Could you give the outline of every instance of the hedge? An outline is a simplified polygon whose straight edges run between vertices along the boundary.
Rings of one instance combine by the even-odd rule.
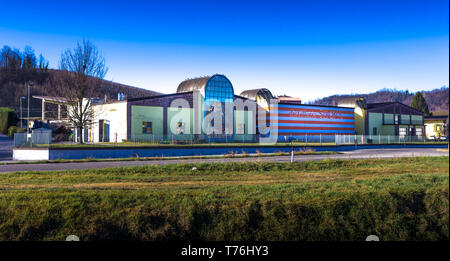
[[[0,107],[0,132],[4,134],[8,134],[8,130],[9,126],[13,125],[14,115],[15,111],[13,109],[4,107]]]
[[[8,129],[8,135],[10,138],[14,138],[14,133],[20,133],[25,132],[25,129],[23,128],[18,127],[14,126],[10,126]]]

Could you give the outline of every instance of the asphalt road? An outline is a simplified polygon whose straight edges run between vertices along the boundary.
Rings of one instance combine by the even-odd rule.
[[[21,164],[0,165],[0,173],[22,171],[31,171],[36,170],[43,171],[58,170],[91,169],[131,166],[150,165],[159,165],[179,163],[197,163],[220,162],[256,162],[260,161],[271,162],[290,162],[290,156],[274,156],[272,157],[236,158],[199,159],[182,159],[160,160],[138,161],[118,161],[96,162],[64,163]],[[306,161],[321,160],[329,158],[338,159],[352,159],[375,158],[391,158],[400,157],[423,156],[449,156],[449,153],[444,151],[439,151],[438,149],[420,148],[410,148],[406,149],[370,149],[345,152],[342,154],[320,155],[295,155],[295,161]]]

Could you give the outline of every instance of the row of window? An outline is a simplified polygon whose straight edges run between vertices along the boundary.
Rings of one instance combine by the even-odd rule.
[[[401,120],[401,124],[410,124],[412,122],[414,124],[420,124],[422,123],[421,119],[420,121],[414,119],[414,118],[410,120],[409,115],[405,118],[402,118]],[[395,114],[393,123],[397,125],[400,124],[400,118],[399,114]],[[384,122],[386,124],[392,124],[392,118],[390,119],[386,119],[385,117]]]
[[[399,134],[400,138],[405,138],[407,135],[407,128],[405,127],[400,127],[399,130]],[[415,131],[415,135],[418,137],[422,137],[423,133],[423,132],[422,128],[416,128]],[[373,129],[373,135],[378,135],[378,130],[375,126]],[[412,132],[412,128],[410,128],[410,132]]]
[[[405,138],[407,135],[407,128],[405,127],[400,127],[399,130],[399,134],[400,138]],[[415,131],[415,136],[419,137],[420,139],[423,135],[423,129],[421,128],[416,128]],[[409,128],[411,129],[408,131],[412,132],[413,130],[413,128]]]

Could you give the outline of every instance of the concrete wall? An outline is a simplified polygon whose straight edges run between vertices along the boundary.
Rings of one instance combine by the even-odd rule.
[[[264,153],[291,152],[290,146],[266,146],[244,147],[237,146],[231,147],[220,147],[209,146],[205,147],[160,147],[142,148],[138,147],[130,148],[118,148],[110,149],[111,148],[86,149],[14,149],[14,160],[44,160],[67,159],[82,159],[95,158],[99,159],[118,158],[143,157],[160,157],[183,156],[216,155],[231,154],[229,153],[240,154],[245,153],[249,154]],[[352,145],[312,147],[295,147],[296,151],[303,149],[310,149],[316,151],[349,151],[357,149],[370,149],[393,148],[447,148],[447,144],[437,145],[423,145],[417,144],[413,145],[403,144],[392,144],[390,145],[360,145],[356,146]]]
[[[395,134],[395,126],[393,125],[383,125],[381,128],[381,130],[379,134],[379,135],[388,136],[394,136]]]
[[[365,115],[366,111],[364,109],[357,106],[354,110],[355,118],[355,130],[358,135],[364,135],[365,133]]]
[[[49,158],[49,149],[20,149],[14,148],[13,151],[13,160],[48,160]]]

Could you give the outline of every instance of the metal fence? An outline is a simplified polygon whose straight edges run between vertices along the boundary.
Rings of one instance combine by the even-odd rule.
[[[14,136],[14,147],[48,147],[52,142],[52,134],[51,132],[48,132],[44,133],[15,133]]]
[[[158,135],[146,134],[144,135],[131,135],[129,139],[122,139],[118,142],[99,142],[95,143],[91,141],[83,142],[87,144],[110,145],[115,145],[120,146],[127,145],[166,144],[182,144],[186,145],[193,144],[225,144],[236,145],[251,144],[255,145],[259,144],[263,145],[266,143],[260,143],[260,136],[247,134],[243,135],[239,134],[229,135],[193,135],[189,134],[173,135]],[[436,140],[428,140],[420,136],[398,136],[376,135],[316,135],[304,134],[306,135],[288,136],[278,136],[276,144],[280,145],[287,144],[319,146],[334,145],[353,145],[376,144],[397,144],[420,143],[436,143]],[[14,136],[14,147],[45,147],[51,144],[77,144],[73,141],[67,142],[60,142],[52,143],[52,138],[51,133],[34,133],[30,134],[22,133],[16,133]],[[118,136],[126,137],[124,134]]]
[[[278,136],[276,144],[297,143],[308,145],[334,145],[357,144],[390,144],[413,143],[429,143],[436,142],[436,140],[428,140],[422,136],[402,136],[380,135],[318,135],[304,134],[306,135],[288,136]],[[161,144],[210,144],[221,143],[254,144],[260,143],[260,135],[241,135],[237,134],[231,135],[191,135],[187,134],[179,135],[158,135],[146,134],[144,135],[133,135],[128,139],[123,141],[126,143],[138,143]]]

